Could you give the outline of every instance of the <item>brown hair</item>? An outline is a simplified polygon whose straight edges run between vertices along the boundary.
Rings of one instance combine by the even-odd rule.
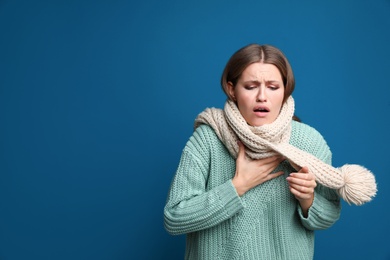
[[[226,65],[221,78],[221,85],[225,93],[229,99],[232,99],[229,94],[228,87],[228,82],[230,82],[235,86],[240,77],[242,73],[249,65],[253,63],[260,62],[267,64],[271,64],[276,66],[281,74],[285,90],[283,103],[292,93],[294,89],[295,85],[295,81],[293,73],[290,65],[286,57],[280,50],[272,46],[266,45],[251,44],[240,49],[232,55]]]

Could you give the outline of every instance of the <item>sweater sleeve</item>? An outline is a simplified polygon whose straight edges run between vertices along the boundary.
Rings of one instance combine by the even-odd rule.
[[[187,143],[183,151],[177,171],[172,182],[167,201],[164,210],[164,224],[167,231],[172,234],[181,234],[193,232],[209,228],[214,226],[225,220],[230,218],[243,208],[243,204],[234,187],[231,180],[229,180],[209,190],[206,189],[208,175],[210,164],[210,145],[207,141],[207,137],[200,126]]]
[[[338,196],[335,191],[325,187],[319,184],[315,191],[314,200],[312,205],[309,209],[307,218],[304,217],[302,210],[300,206],[298,206],[298,212],[300,216],[302,224],[309,230],[319,230],[326,229],[330,227],[339,219],[341,210],[341,205],[340,200]]]
[[[301,219],[302,224],[309,230],[319,230],[326,229],[333,225],[340,217],[341,207],[340,199],[336,191],[319,184],[318,184],[315,190],[313,204],[309,209],[307,219],[304,216],[301,208],[298,203],[298,213]],[[331,165],[332,161],[332,154],[325,140],[321,134],[313,128],[307,126],[307,129],[310,130],[311,134],[305,134],[305,138],[310,137],[310,141],[305,139],[306,143],[310,143],[310,147],[307,147],[307,151],[326,163]]]

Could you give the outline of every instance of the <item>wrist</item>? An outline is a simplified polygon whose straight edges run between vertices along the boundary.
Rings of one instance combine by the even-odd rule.
[[[235,188],[238,195],[241,196],[245,194],[247,190],[245,187],[246,186],[242,184],[237,178],[233,178],[232,181],[232,183],[234,187]]]
[[[302,210],[304,216],[307,217],[308,215],[309,210],[313,203],[314,199],[314,193],[313,195],[310,199],[300,200],[299,201],[300,206]]]

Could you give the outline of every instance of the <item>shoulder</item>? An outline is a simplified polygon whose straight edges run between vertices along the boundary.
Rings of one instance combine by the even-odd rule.
[[[208,143],[217,141],[218,140],[219,140],[214,130],[210,126],[205,124],[202,124],[195,128],[195,129],[189,141],[196,142],[204,142]]]
[[[220,141],[215,132],[210,126],[205,124],[202,124],[195,128],[195,129],[192,135],[187,142],[185,149],[186,150],[191,152],[192,153],[200,154],[204,155],[201,157],[203,157],[210,153],[211,150],[216,148],[217,147],[222,145],[223,146],[222,142]]]
[[[290,143],[300,149],[310,153],[329,164],[331,160],[331,152],[329,147],[326,141],[319,131],[312,127],[302,122],[292,121],[292,130],[290,139]]]
[[[300,139],[304,138],[315,139],[324,139],[322,135],[313,127],[304,123],[295,121],[292,121],[292,132],[291,136]]]

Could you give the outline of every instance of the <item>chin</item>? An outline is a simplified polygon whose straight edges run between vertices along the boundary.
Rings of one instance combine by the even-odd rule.
[[[271,124],[274,120],[267,119],[263,118],[265,119],[260,119],[254,120],[250,123],[248,123],[249,125],[254,126],[261,126],[269,124]]]
[[[260,122],[258,121],[257,121],[256,122],[248,123],[250,126],[258,127],[264,125],[269,123],[265,121]]]

